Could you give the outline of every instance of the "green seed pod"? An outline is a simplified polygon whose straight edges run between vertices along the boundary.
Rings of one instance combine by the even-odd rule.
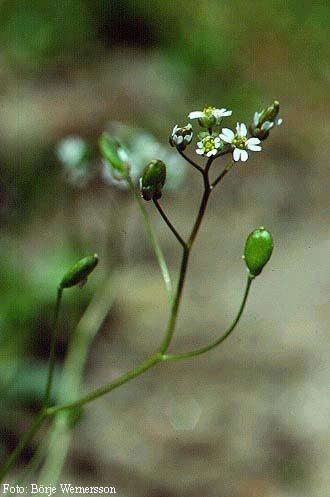
[[[164,163],[160,160],[152,160],[146,167],[140,180],[140,186],[141,194],[144,199],[148,201],[152,199],[158,200],[162,195],[162,189],[165,183],[166,179],[166,167]]]
[[[126,152],[117,140],[112,137],[107,133],[103,133],[100,139],[100,146],[101,152],[105,160],[111,165],[114,170],[120,174],[123,178],[128,178],[129,174],[129,167],[127,163],[128,158]]]
[[[61,289],[68,288],[79,284],[82,286],[86,283],[88,275],[93,271],[96,266],[98,262],[98,254],[93,254],[95,255],[85,257],[70,267],[62,279],[60,286]]]
[[[251,276],[254,277],[260,274],[264,266],[266,265],[270,258],[273,250],[273,239],[271,233],[263,227],[261,227],[250,233],[246,241],[244,255],[245,262]]]

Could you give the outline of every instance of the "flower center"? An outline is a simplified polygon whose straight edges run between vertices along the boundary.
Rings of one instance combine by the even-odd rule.
[[[210,137],[206,137],[204,140],[203,144],[204,150],[206,153],[214,149],[215,147],[215,142],[214,138]]]
[[[206,117],[210,117],[212,114],[212,113],[215,109],[215,107],[208,106],[203,109],[203,111]]]
[[[245,137],[239,137],[237,135],[233,141],[233,145],[237,148],[241,149],[245,149],[246,147],[247,138]]]

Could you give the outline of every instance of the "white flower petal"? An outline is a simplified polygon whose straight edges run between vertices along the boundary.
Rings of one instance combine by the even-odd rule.
[[[172,135],[174,135],[179,128],[178,125],[175,125],[175,126],[172,131]]]
[[[235,162],[236,160],[236,162],[240,160],[241,154],[241,150],[237,148],[235,148],[233,152],[233,158]]]
[[[208,158],[209,157],[210,157],[216,154],[217,153],[216,149],[213,149],[206,154]]]
[[[255,112],[253,120],[254,126],[258,127],[257,126],[259,122],[259,120],[260,114],[257,112]]]
[[[241,150],[241,162],[242,160],[244,162],[248,160],[248,152],[245,150]]]
[[[282,118],[277,118],[275,122],[276,125],[278,126],[282,124],[283,120]]]
[[[261,143],[260,139],[256,137],[251,137],[253,138],[249,138],[246,143],[248,145],[257,145]]]
[[[200,111],[192,111],[194,112],[190,112],[188,116],[191,119],[196,119],[205,117],[205,116],[204,112]]]
[[[231,129],[227,128],[223,128],[222,131],[221,135],[220,133],[220,138],[228,143],[232,143],[233,140],[235,135],[234,136],[234,132]]]
[[[176,136],[173,141],[177,144],[179,145],[180,144],[183,142],[183,136]]]
[[[242,137],[246,137],[247,133],[247,129],[245,124],[243,123],[241,123],[240,126],[239,136]]]
[[[219,110],[222,117],[230,116],[232,115],[232,111],[230,110],[224,109],[226,108],[222,108]]]
[[[197,145],[199,148],[203,148],[203,141],[199,141],[197,144]]]
[[[274,125],[274,123],[269,121],[266,121],[262,124],[261,128],[262,130],[267,131],[271,129]]]
[[[260,145],[254,145],[249,144],[248,146],[247,144],[247,148],[252,151],[261,151],[261,149],[262,149]]]
[[[222,112],[221,114],[222,109],[215,109],[212,111],[212,115],[216,118],[217,118],[217,119],[222,117]]]
[[[203,155],[204,153],[205,152],[201,149],[196,149],[196,153],[199,155]]]

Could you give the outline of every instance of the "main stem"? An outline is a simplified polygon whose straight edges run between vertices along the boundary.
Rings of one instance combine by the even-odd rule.
[[[22,452],[28,445],[46,418],[68,409],[72,409],[80,407],[108,393],[140,375],[157,364],[167,359],[165,354],[171,342],[175,328],[187,270],[190,253],[194,242],[198,233],[207,205],[212,188],[209,178],[209,171],[213,161],[217,157],[210,157],[207,162],[205,169],[197,168],[202,173],[204,184],[204,191],[196,220],[189,238],[187,242],[183,244],[183,254],[181,262],[179,277],[175,295],[171,303],[171,314],[166,334],[159,351],[139,366],[112,382],[96,390],[76,401],[58,406],[48,407],[55,363],[55,350],[59,312],[62,294],[62,290],[58,289],[55,314],[55,323],[51,346],[50,363],[44,406],[37,417],[16,448],[11,454],[0,472],[0,483],[11,469]],[[145,210],[132,182],[130,180],[129,185],[139,204],[146,226],[154,247],[169,294],[171,296],[171,282],[165,260],[163,254],[150,224]],[[218,155],[225,155],[225,151]]]
[[[199,210],[195,223],[187,243],[183,244],[183,253],[180,267],[179,278],[175,295],[173,300],[170,319],[166,333],[160,348],[160,352],[163,356],[168,349],[172,340],[177,320],[178,312],[181,300],[188,264],[190,253],[202,221],[211,191],[211,188],[209,178],[209,170],[213,161],[212,156],[208,161],[205,168],[202,172],[204,187],[204,191]]]

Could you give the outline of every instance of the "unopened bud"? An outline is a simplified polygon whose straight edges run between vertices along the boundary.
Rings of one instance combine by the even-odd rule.
[[[144,199],[148,201],[152,199],[158,200],[162,195],[162,189],[165,183],[166,179],[166,167],[164,163],[160,160],[152,160],[146,167],[140,180],[140,186],[141,194]]]
[[[249,130],[253,137],[257,137],[261,140],[265,140],[269,135],[270,130],[274,127],[278,126],[282,123],[282,119],[278,117],[280,106],[279,102],[275,100],[269,107],[260,112],[255,112],[253,123],[250,125]]]
[[[68,288],[80,284],[81,286],[85,284],[89,275],[94,269],[98,262],[98,255],[94,253],[94,255],[86,257],[80,260],[72,266],[71,266],[62,279],[60,286],[61,289]]]
[[[263,227],[261,227],[250,233],[246,241],[244,255],[245,262],[251,276],[254,277],[260,274],[264,266],[266,265],[270,258],[273,250],[273,239],[271,233]]]
[[[170,137],[170,144],[172,147],[176,147],[178,150],[182,151],[191,143],[193,136],[192,126],[189,122],[185,127],[178,127],[177,125],[173,128],[172,133]]]

